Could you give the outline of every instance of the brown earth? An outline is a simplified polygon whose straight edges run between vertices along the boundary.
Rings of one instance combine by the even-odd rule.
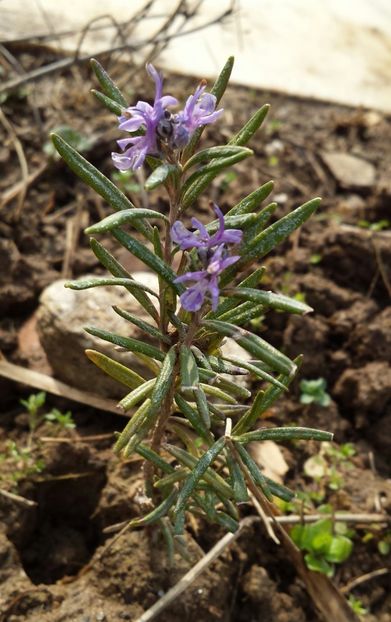
[[[238,164],[233,175],[215,180],[211,193],[200,202],[199,213],[208,220],[207,198],[216,200],[225,211],[258,185],[273,177],[276,181],[274,196],[281,215],[317,194],[325,198],[317,215],[268,258],[265,287],[293,295],[300,293],[315,311],[305,318],[269,313],[262,327],[263,335],[292,356],[304,353],[304,363],[289,398],[280,401],[270,415],[274,424],[293,422],[334,431],[338,443],[353,442],[357,453],[348,464],[338,464],[343,481],[337,492],[302,475],[305,460],[320,450],[315,442],[282,448],[290,468],[285,483],[309,492],[323,491],[323,502],[331,502],[334,508],[356,512],[391,511],[390,457],[391,387],[390,360],[391,224],[376,232],[379,221],[390,219],[390,119],[372,111],[356,110],[231,86],[224,99],[225,121],[208,132],[208,144],[218,144],[238,129],[258,106],[268,101],[273,106],[264,130],[251,145],[256,154],[254,161]],[[0,487],[35,502],[29,506],[0,494],[1,529],[0,534],[0,620],[7,622],[88,622],[133,620],[155,602],[190,566],[224,534],[199,522],[192,524],[187,538],[192,561],[177,558],[175,568],[170,568],[164,543],[154,531],[139,530],[126,534],[100,559],[107,538],[102,528],[146,512],[138,461],[119,462],[111,453],[112,433],[123,424],[121,418],[50,397],[47,403],[64,411],[72,407],[78,433],[58,430],[47,424],[37,429],[32,461],[43,460],[43,471],[27,473],[25,467],[4,456],[9,440],[24,448],[28,440],[27,418],[18,400],[32,391],[0,378],[1,402],[0,449],[2,457]],[[87,69],[77,68],[8,95],[2,105],[3,113],[14,129],[3,124],[0,159],[4,171],[0,184],[3,199],[0,214],[0,349],[10,361],[26,365],[33,363],[20,343],[21,329],[37,307],[40,291],[55,279],[96,271],[98,267],[81,229],[110,212],[108,207],[58,162],[44,153],[48,132],[60,125],[69,125],[91,139],[85,155],[109,176],[114,172],[108,156],[118,135],[115,119],[96,105],[89,93],[91,75]],[[314,622],[319,619],[294,568],[259,525],[254,525],[158,619],[165,621],[211,621]],[[357,526],[352,557],[336,570],[335,583],[341,588],[356,577],[388,566],[390,560],[379,553],[376,543],[386,536],[383,528]],[[375,167],[374,183],[363,186],[334,178],[322,157],[323,153],[350,153]],[[366,620],[388,622],[391,618],[387,575],[372,578],[352,591],[371,611]],[[300,405],[299,379],[325,377],[332,400],[328,408]],[[37,173],[20,201],[20,172],[15,136],[21,142],[30,174]],[[173,94],[182,98],[194,82],[172,76],[167,80]],[[27,68],[48,52],[18,50],[15,56]],[[143,90],[144,78],[141,74],[128,89],[129,101],[147,97]],[[52,435],[68,436],[71,442],[43,442],[38,439]],[[108,434],[106,439],[83,443],[82,436]],[[149,200],[164,210],[165,202],[154,192]],[[15,482],[13,478],[17,469],[25,473]],[[138,192],[132,189],[132,200],[139,202]],[[11,69],[4,60],[4,72],[10,75]]]

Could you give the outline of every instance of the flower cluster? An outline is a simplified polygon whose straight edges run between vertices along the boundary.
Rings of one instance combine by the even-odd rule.
[[[182,283],[195,282],[179,297],[183,308],[192,312],[199,311],[206,297],[210,297],[212,309],[217,309],[219,294],[219,277],[225,269],[240,259],[239,255],[228,256],[227,244],[239,244],[242,238],[242,231],[237,229],[225,229],[224,215],[216,204],[213,204],[214,210],[219,220],[219,227],[216,233],[211,236],[204,225],[197,218],[192,218],[192,226],[197,229],[198,233],[192,232],[185,228],[182,222],[176,220],[171,229],[171,239],[182,250],[196,249],[198,257],[203,269],[198,271],[188,272],[176,278],[176,282]]]
[[[146,68],[155,83],[155,96],[153,105],[143,101],[138,101],[136,106],[129,107],[119,119],[119,129],[132,133],[137,132],[142,135],[131,136],[116,141],[123,153],[112,153],[112,157],[115,167],[121,170],[136,169],[142,165],[147,155],[159,155],[161,145],[163,144],[170,150],[182,149],[188,143],[192,135],[197,128],[214,122],[221,116],[223,109],[215,111],[216,103],[215,95],[205,92],[205,84],[201,83],[194,93],[187,99],[184,109],[173,115],[167,108],[178,105],[178,100],[174,97],[162,94],[163,86],[163,80],[152,64],[148,64]]]

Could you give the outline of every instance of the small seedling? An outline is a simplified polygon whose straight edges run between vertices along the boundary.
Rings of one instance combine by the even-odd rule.
[[[5,448],[5,451],[0,454],[0,461],[2,465],[0,481],[6,483],[11,481],[14,485],[21,480],[37,473],[41,473],[45,466],[44,461],[34,456],[31,447],[20,447],[13,441],[8,441]]]
[[[40,414],[39,412],[45,404],[46,398],[46,393],[42,391],[36,394],[30,394],[26,400],[22,399],[21,398],[20,402],[26,409],[28,413],[28,420],[30,431],[30,436],[31,438],[36,429],[43,419],[44,415]]]
[[[316,455],[309,458],[304,465],[304,471],[306,475],[318,482],[320,491],[324,490],[326,486],[332,490],[338,490],[343,486],[344,482],[343,471],[353,467],[350,458],[355,455],[356,451],[352,442],[337,446],[327,442],[321,444],[320,451]]]
[[[315,403],[321,406],[326,407],[330,405],[331,401],[330,395],[326,391],[327,384],[325,378],[317,378],[319,379],[309,380],[303,379],[300,383],[300,388],[301,392],[300,401],[303,404],[308,404]]]
[[[362,602],[359,598],[357,598],[352,594],[350,594],[348,598],[348,602],[351,608],[356,615],[360,616],[364,616],[368,614],[369,613],[369,609],[364,607],[363,603]]]
[[[359,220],[357,224],[358,224],[359,227],[367,229],[368,229],[373,232],[386,230],[391,228],[391,222],[387,219],[381,219],[381,220],[371,223],[370,221],[364,220]]]
[[[331,519],[322,519],[317,522],[294,526],[291,531],[291,536],[293,540],[300,549],[306,552],[304,558],[308,568],[315,571],[320,572],[332,578],[334,572],[334,565],[342,563],[347,560],[351,553],[353,548],[353,542],[348,536],[340,532],[346,532],[346,525],[343,523],[337,523],[334,525]]]
[[[65,429],[75,429],[76,425],[73,419],[71,411],[67,411],[66,413],[62,413],[61,411],[54,407],[49,413],[45,415],[45,420],[49,422],[57,425]]]

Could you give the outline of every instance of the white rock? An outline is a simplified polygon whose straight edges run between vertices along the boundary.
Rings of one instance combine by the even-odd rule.
[[[374,185],[376,176],[376,169],[371,163],[361,158],[349,154],[336,152],[321,152],[322,159],[339,184],[346,189],[356,189],[361,190],[370,188]]]
[[[151,318],[147,316],[141,306],[124,287],[100,287],[79,291],[72,290],[64,287],[65,280],[57,280],[45,289],[41,295],[37,323],[37,327],[40,340],[56,378],[76,387],[89,390],[109,397],[118,398],[123,397],[128,389],[111,379],[88,360],[84,353],[87,348],[95,349],[123,363],[144,376],[151,376],[136,356],[131,353],[118,350],[113,344],[92,336],[85,332],[84,327],[89,325],[129,337],[150,341],[147,335],[115,313],[111,306],[116,305],[150,322]],[[134,278],[152,288],[157,286],[157,278],[151,273],[140,272],[133,274]]]

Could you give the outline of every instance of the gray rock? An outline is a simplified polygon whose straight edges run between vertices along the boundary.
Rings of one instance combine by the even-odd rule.
[[[376,176],[376,169],[371,163],[365,160],[349,154],[337,152],[321,152],[322,159],[340,186],[346,189],[353,189],[362,190],[370,188],[374,185]]]
[[[151,321],[137,301],[123,287],[99,287],[81,291],[70,290],[64,287],[65,280],[57,280],[45,289],[41,295],[37,321],[37,327],[40,340],[56,378],[76,387],[98,393],[111,398],[122,398],[127,392],[127,388],[114,381],[95,366],[85,355],[84,350],[90,348],[97,350],[128,366],[145,377],[151,376],[137,357],[131,353],[119,350],[112,344],[92,336],[85,332],[84,327],[90,325],[125,336],[148,341],[148,337],[136,327],[119,316],[113,311],[112,306],[117,305],[145,320]],[[153,288],[156,284],[156,277],[149,273],[142,272],[133,274],[135,278]]]

